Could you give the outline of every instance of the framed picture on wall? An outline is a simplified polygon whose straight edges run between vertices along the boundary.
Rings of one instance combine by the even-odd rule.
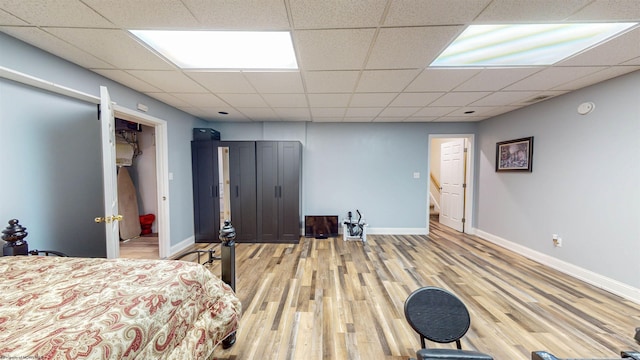
[[[523,171],[532,172],[533,137],[524,138],[506,141],[496,143],[496,172],[503,171]]]

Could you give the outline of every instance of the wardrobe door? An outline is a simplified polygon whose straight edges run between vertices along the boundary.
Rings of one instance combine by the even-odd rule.
[[[278,163],[279,195],[278,201],[279,227],[278,239],[287,242],[296,242],[300,239],[301,227],[300,213],[301,205],[301,160],[302,156],[301,149],[301,143],[296,141],[284,141],[278,143]]]
[[[262,242],[297,242],[300,236],[301,228],[300,218],[301,182],[301,143],[294,141],[257,141],[256,145],[257,163],[258,227],[258,240]]]
[[[258,241],[263,242],[276,242],[279,238],[278,230],[279,224],[279,206],[278,157],[278,142],[272,141],[256,141],[257,173],[257,207],[258,211],[257,215],[258,225]]]
[[[223,145],[229,147],[229,171],[230,191],[231,221],[236,230],[236,240],[243,242],[257,242],[256,197],[256,153],[255,142],[249,141],[234,141],[232,142],[224,142]]]
[[[217,242],[220,225],[220,207],[218,183],[218,166],[217,145],[217,141],[191,141],[192,153],[192,167],[193,189],[194,213],[194,233],[196,242]]]

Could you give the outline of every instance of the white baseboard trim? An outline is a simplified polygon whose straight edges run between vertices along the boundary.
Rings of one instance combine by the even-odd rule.
[[[367,227],[367,235],[427,235],[427,228],[375,228]]]
[[[177,244],[171,246],[169,251],[170,253],[168,257],[173,257],[173,256],[178,254],[188,248],[194,244],[195,244],[195,236],[191,236]]]
[[[585,282],[634,302],[640,305],[640,289],[631,286],[572,264],[539,252],[481,230],[475,229],[475,235],[483,239],[545,265]]]
[[[366,231],[368,235],[428,235],[427,228],[375,228],[367,227]],[[339,234],[342,235],[343,231],[342,225],[339,229]],[[303,232],[300,236],[304,236]]]

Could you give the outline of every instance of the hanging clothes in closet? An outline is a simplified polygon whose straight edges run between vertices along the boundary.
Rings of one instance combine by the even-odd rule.
[[[138,237],[141,233],[141,227],[139,219],[139,214],[137,192],[127,167],[133,166],[133,160],[139,153],[137,146],[137,134],[121,131],[116,136],[116,164],[118,168],[117,180],[118,198],[118,206],[119,212],[123,217],[119,224],[120,240],[126,240]]]

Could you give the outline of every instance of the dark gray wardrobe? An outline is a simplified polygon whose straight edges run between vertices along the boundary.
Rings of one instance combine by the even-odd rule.
[[[257,141],[256,145],[257,163],[257,183],[258,233],[262,242],[298,242],[301,230],[300,218],[301,186],[301,143],[294,141]]]
[[[196,242],[217,242],[220,225],[220,189],[218,189],[218,146],[229,147],[229,194],[231,217],[239,242],[298,242],[301,231],[301,168],[302,150],[301,143],[296,141],[192,141],[193,184],[194,194],[194,225]]]
[[[220,227],[220,190],[218,186],[218,141],[191,141],[192,155],[193,197],[194,205],[194,229],[195,241],[208,243],[217,241]]]

